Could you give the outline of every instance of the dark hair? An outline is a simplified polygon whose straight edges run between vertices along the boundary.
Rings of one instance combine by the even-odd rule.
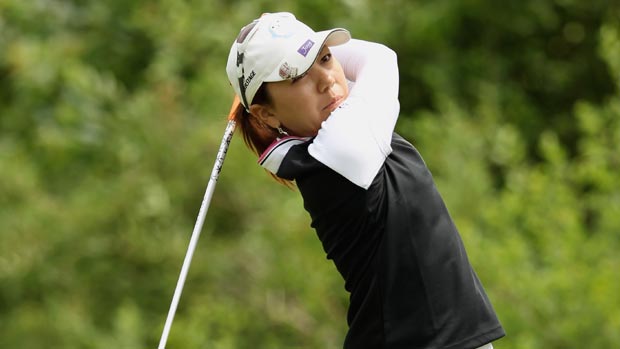
[[[249,113],[240,102],[234,113],[234,119],[241,131],[246,146],[258,156],[259,156],[275,141],[279,134],[278,131],[270,127],[257,117]],[[263,83],[257,91],[253,99],[250,104],[261,104],[270,105],[272,101],[266,87],[267,83]],[[292,181],[283,179],[270,172],[268,173],[277,181],[290,188],[292,187]]]

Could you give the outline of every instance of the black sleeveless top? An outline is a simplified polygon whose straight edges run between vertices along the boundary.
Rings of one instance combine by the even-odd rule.
[[[345,348],[409,349],[414,348],[446,348],[461,349],[476,348],[504,336],[504,331],[480,282],[469,262],[459,234],[420,154],[410,143],[394,133],[391,145],[393,150],[367,190],[356,185],[316,160],[308,152],[309,141],[299,141],[294,145],[288,145],[276,175],[296,182],[312,220],[312,225],[322,243],[328,258],[332,260],[345,281],[345,288],[350,294],[348,317],[349,330],[344,343]]]

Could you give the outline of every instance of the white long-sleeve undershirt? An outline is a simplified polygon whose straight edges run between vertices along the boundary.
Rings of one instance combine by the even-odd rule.
[[[394,51],[383,45],[366,41],[353,39],[345,44],[329,48],[333,55],[342,64],[346,79],[352,82],[348,98],[323,123],[315,139],[308,149],[311,156],[357,185],[365,189],[369,187],[385,160],[392,150],[390,144],[400,108],[398,97],[399,78],[398,73],[397,58]]]

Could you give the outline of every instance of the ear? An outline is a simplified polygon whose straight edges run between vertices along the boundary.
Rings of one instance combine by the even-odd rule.
[[[259,119],[263,123],[275,129],[281,126],[281,122],[277,118],[273,112],[272,108],[268,105],[256,104],[252,104],[249,109],[250,114]]]

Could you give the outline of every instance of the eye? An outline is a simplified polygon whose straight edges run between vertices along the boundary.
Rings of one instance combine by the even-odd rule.
[[[321,62],[325,63],[330,61],[332,56],[332,54],[330,53],[325,54],[321,59]]]

